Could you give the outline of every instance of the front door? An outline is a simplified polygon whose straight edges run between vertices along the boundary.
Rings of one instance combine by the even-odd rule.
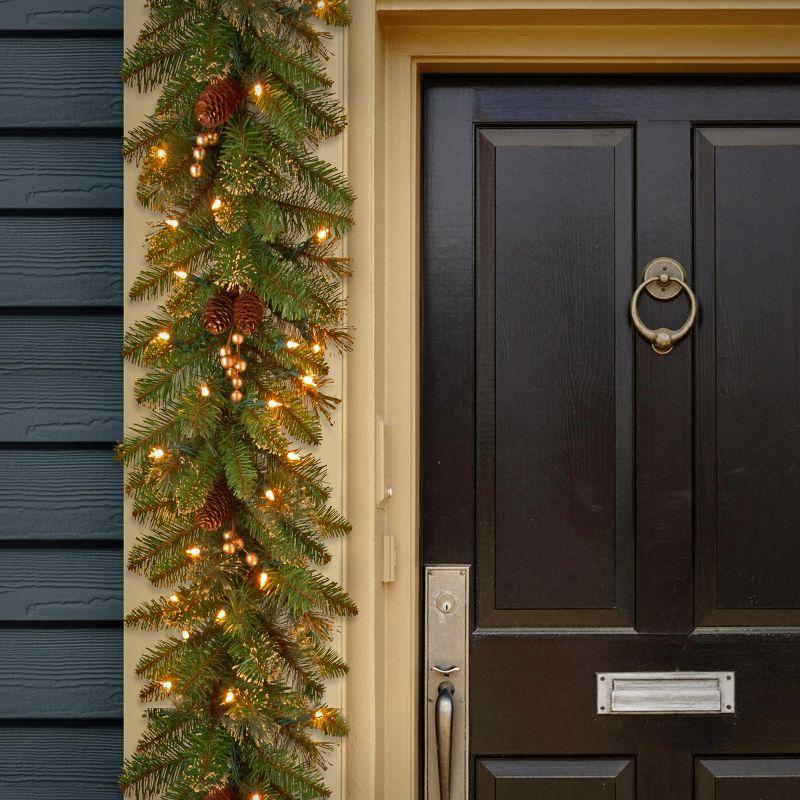
[[[797,800],[800,796],[800,81],[781,78],[429,78],[424,85],[423,250],[422,536],[425,565],[466,564],[470,578],[468,644],[468,796],[484,800]],[[641,332],[631,323],[630,302],[650,261],[663,258],[679,262],[686,287],[668,279],[676,265],[660,260],[637,301]],[[654,343],[645,337],[684,327],[685,338]],[[697,297],[697,316],[690,328],[691,292]],[[429,798],[440,798],[436,779],[429,782]]]

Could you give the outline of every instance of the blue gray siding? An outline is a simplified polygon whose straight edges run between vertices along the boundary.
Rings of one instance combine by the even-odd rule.
[[[55,793],[67,800],[110,800],[119,796],[116,781],[122,757],[122,475],[111,450],[122,431],[122,164],[121,160],[122,88],[117,74],[122,50],[122,0],[0,0],[0,340],[5,355],[0,360],[0,800],[51,800]]]

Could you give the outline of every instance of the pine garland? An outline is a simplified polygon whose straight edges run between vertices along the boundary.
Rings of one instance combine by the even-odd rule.
[[[321,416],[328,420],[338,401],[327,393],[329,348],[349,349],[341,285],[349,263],[337,255],[337,239],[350,228],[353,198],[346,177],[314,154],[316,144],[343,131],[346,119],[327,75],[324,24],[347,26],[350,12],[342,0],[150,0],[148,20],[123,60],[122,77],[142,91],[161,88],[154,113],[125,137],[125,157],[140,165],[138,199],[158,216],[147,238],[147,264],[130,288],[131,300],[164,299],[159,309],[126,331],[124,356],[146,370],[135,384],[135,396],[149,411],[118,446],[136,519],[149,528],[129,552],[128,567],[166,592],[127,614],[128,627],[168,634],[140,656],[141,700],[172,702],[145,710],[147,728],[120,775],[123,791],[137,798],[162,797],[166,800],[304,800],[329,796],[322,778],[329,736],[343,736],[348,728],[340,712],[324,703],[324,681],[346,674],[346,665],[330,644],[336,617],[356,614],[356,606],[343,589],[316,569],[331,559],[326,540],[348,534],[348,522],[330,506],[324,466],[306,448],[321,442]]]

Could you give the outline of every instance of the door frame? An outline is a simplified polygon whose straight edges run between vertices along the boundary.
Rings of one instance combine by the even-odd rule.
[[[420,392],[420,76],[430,72],[475,73],[677,73],[800,73],[800,0],[352,0],[354,20],[348,36],[345,99],[349,112],[346,167],[358,198],[355,231],[348,236],[347,251],[358,267],[348,287],[350,317],[358,343],[346,363],[344,416],[346,509],[355,530],[345,550],[346,585],[360,605],[360,616],[345,627],[345,646],[351,667],[345,707],[353,730],[345,746],[346,798],[400,800],[415,797],[419,786],[420,564],[419,560]]]

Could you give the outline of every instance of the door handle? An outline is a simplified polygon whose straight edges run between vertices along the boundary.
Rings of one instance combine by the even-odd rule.
[[[630,312],[633,323],[637,331],[650,342],[654,352],[663,355],[669,353],[675,344],[685,337],[691,329],[696,319],[697,305],[696,297],[691,289],[684,281],[685,274],[681,265],[672,259],[662,258],[652,260],[645,269],[643,282],[635,290],[630,303]],[[653,330],[644,324],[638,312],[638,299],[645,288],[655,298],[661,300],[670,300],[682,290],[686,293],[690,303],[689,315],[681,327],[675,330],[663,327]]]
[[[450,800],[452,743],[453,735],[454,708],[453,695],[455,691],[454,685],[449,681],[443,681],[438,688],[438,694],[435,706],[435,728],[437,751],[440,800]]]

